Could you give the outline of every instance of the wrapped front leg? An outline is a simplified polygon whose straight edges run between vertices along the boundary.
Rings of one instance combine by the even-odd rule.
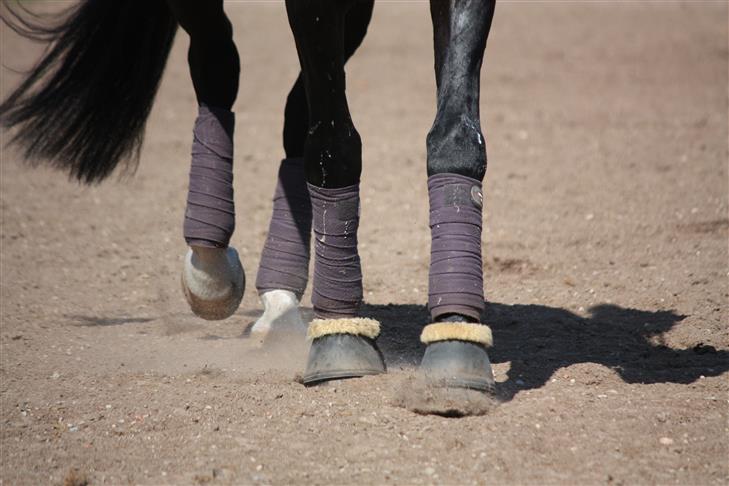
[[[383,357],[375,342],[379,332],[379,324],[376,320],[356,317],[362,298],[362,276],[357,248],[357,233],[359,221],[359,185],[335,189],[325,189],[309,185],[313,214],[313,227],[315,239],[315,259],[312,301],[316,318],[309,326],[309,336],[312,343],[304,379],[305,384],[309,385],[329,380],[383,373],[386,369]]]
[[[482,190],[480,181],[462,175],[449,173],[432,175],[428,180],[430,206],[431,256],[429,279],[429,295],[428,306],[434,322],[445,316],[451,315],[464,316],[475,322],[479,322],[484,306],[483,281],[481,247],[482,213]]]
[[[430,176],[428,181],[430,204],[430,223],[432,240],[429,291],[429,308],[434,323],[425,327],[420,340],[427,345],[420,367],[427,379],[438,386],[473,389],[487,391],[493,389],[494,379],[486,348],[492,345],[492,336],[489,327],[479,323],[484,306],[481,246],[482,214],[482,191],[480,181],[462,175],[447,173]]]
[[[317,187],[310,184],[309,189],[313,212],[313,228],[315,239],[315,259],[312,303],[316,317],[323,318],[332,318],[349,317],[356,315],[362,300],[362,276],[357,246],[357,234],[359,222],[359,184],[342,188],[328,189]]]

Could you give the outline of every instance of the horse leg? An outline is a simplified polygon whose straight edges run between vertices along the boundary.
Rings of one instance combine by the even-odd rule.
[[[283,142],[286,157],[280,164],[273,200],[273,210],[267,238],[262,251],[256,284],[264,309],[262,316],[252,325],[251,334],[261,339],[273,329],[305,333],[306,325],[302,319],[298,306],[308,282],[312,212],[304,169],[304,149],[309,127],[309,116],[303,74],[300,72],[288,96],[284,112]],[[365,36],[372,14],[374,0],[356,2],[344,16],[344,51],[345,63],[358,48]]]
[[[384,362],[373,342],[379,332],[379,324],[373,320],[356,317],[362,298],[362,280],[359,256],[357,250],[357,232],[359,220],[359,184],[361,169],[361,140],[351,119],[345,94],[344,49],[346,12],[358,1],[288,0],[286,6],[301,65],[308,109],[308,135],[303,147],[304,167],[312,208],[312,224],[315,240],[315,257],[312,302],[316,319],[310,324],[309,335],[313,340],[304,380],[305,385],[332,379],[352,377],[384,372]]]
[[[486,168],[486,154],[483,135],[480,128],[479,98],[481,65],[494,10],[494,1],[473,0],[455,1],[431,0],[431,13],[434,29],[435,66],[437,87],[437,115],[427,138],[427,162],[432,244],[429,277],[429,308],[433,324],[425,327],[420,338],[427,346],[421,366],[426,375],[445,381],[448,386],[488,389],[493,385],[493,375],[485,348],[491,345],[491,331],[479,321],[484,305],[481,245],[482,211],[482,182]]]
[[[229,317],[238,307],[243,295],[245,280],[243,270],[236,251],[228,245],[235,226],[235,215],[233,195],[233,136],[235,117],[230,110],[237,95],[240,66],[238,54],[232,38],[232,27],[223,10],[222,0],[200,2],[193,0],[168,0],[169,5],[178,22],[190,37],[188,61],[199,108],[193,131],[192,159],[183,233],[190,248],[186,256],[182,276],[183,291],[194,313],[204,319],[223,319]]]

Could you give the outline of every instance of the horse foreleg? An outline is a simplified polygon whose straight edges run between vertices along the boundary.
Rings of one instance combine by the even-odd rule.
[[[256,286],[265,311],[251,328],[251,334],[262,340],[270,331],[297,332],[306,332],[306,327],[299,311],[299,302],[308,284],[312,211],[304,170],[304,149],[309,127],[309,116],[303,76],[300,72],[287,98],[284,114],[283,145],[286,157],[280,164],[277,183],[273,198],[273,209],[267,238],[263,248],[256,282]],[[357,2],[345,15],[344,26],[344,50],[345,62],[353,54],[364,38],[370,21],[373,7],[373,0]]]
[[[191,76],[199,107],[199,111],[193,131],[192,159],[183,233],[190,248],[185,259],[182,276],[183,291],[194,313],[205,319],[223,319],[229,317],[238,308],[244,292],[245,280],[243,270],[236,251],[228,246],[235,227],[235,215],[233,195],[233,137],[235,118],[230,110],[237,95],[240,65],[236,48],[232,38],[232,27],[223,10],[223,0],[200,2],[193,0],[167,0],[178,22],[190,37],[188,59]]]
[[[429,308],[433,324],[426,326],[420,339],[427,345],[421,368],[431,377],[445,381],[448,386],[487,389],[493,384],[493,376],[485,348],[491,344],[491,331],[479,321],[484,305],[481,245],[482,211],[482,182],[486,167],[485,141],[480,127],[479,101],[481,65],[494,9],[494,2],[482,0],[431,0],[431,13],[434,29],[435,66],[437,87],[437,115],[427,138],[427,160],[431,237],[431,259],[429,275]]]
[[[379,332],[379,325],[375,320],[356,318],[362,298],[362,277],[357,245],[357,233],[359,221],[359,184],[361,169],[361,141],[351,119],[345,92],[345,60],[346,14],[358,1],[290,0],[286,3],[289,20],[294,36],[302,70],[308,110],[308,134],[303,148],[304,168],[312,206],[312,224],[315,240],[315,256],[312,301],[316,318],[309,327],[309,335],[313,340],[304,382],[310,384],[331,379],[359,376],[384,372],[384,361],[373,343]]]

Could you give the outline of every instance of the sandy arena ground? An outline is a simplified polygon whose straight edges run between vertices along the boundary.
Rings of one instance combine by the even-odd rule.
[[[301,345],[258,350],[241,333],[262,311],[252,284],[267,227],[281,146],[282,106],[299,66],[281,2],[229,2],[228,6],[244,66],[238,101],[235,168],[238,229],[233,239],[249,275],[248,291],[237,315],[223,322],[207,323],[190,314],[178,285],[184,247],[181,231],[195,103],[185,60],[187,36],[179,34],[150,122],[137,176],[86,189],[50,170],[26,168],[8,149],[2,152],[0,435],[2,484],[170,484],[240,483],[561,484],[726,484],[729,480],[727,410],[729,364],[727,150],[728,7],[726,2],[503,2],[498,5],[484,66],[482,110],[489,155],[484,240],[487,320],[494,332],[493,362],[502,403],[483,416],[456,418],[419,415],[398,406],[396,397],[423,351],[416,338],[427,320],[426,303],[429,249],[424,139],[434,115],[431,32],[427,3],[379,1],[367,39],[347,69],[352,112],[364,144],[361,245],[366,303],[363,314],[381,319],[390,374],[308,389],[294,381],[306,352]],[[2,65],[28,68],[36,51],[2,28]],[[19,79],[3,68],[3,94]]]

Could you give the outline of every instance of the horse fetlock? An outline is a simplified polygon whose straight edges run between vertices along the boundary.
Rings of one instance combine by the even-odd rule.
[[[351,121],[348,114],[343,115],[323,117],[321,121],[316,122],[310,127],[304,149],[306,172],[307,181],[321,187],[334,188],[353,185],[359,183],[362,167],[362,148],[360,136]]]
[[[199,317],[209,320],[217,320],[224,319],[232,315],[237,309],[242,299],[245,287],[245,275],[237,252],[233,247],[223,248],[191,247],[186,254],[182,275],[182,282],[183,292],[193,312]]]
[[[454,112],[449,118],[453,118],[454,122],[446,122],[440,119],[436,120],[427,137],[426,143],[427,149],[427,163],[428,175],[448,173],[460,174],[480,181],[484,176],[487,162],[485,137],[482,133],[478,119],[463,115],[458,117]]]

